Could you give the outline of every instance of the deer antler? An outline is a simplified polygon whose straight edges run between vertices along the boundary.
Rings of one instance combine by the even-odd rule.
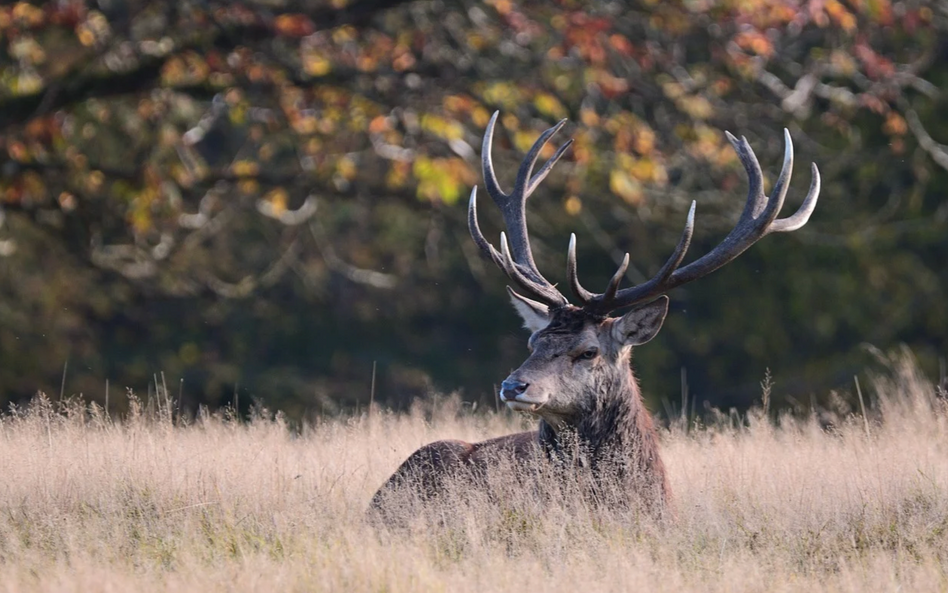
[[[776,219],[786,196],[793,165],[793,147],[789,132],[784,129],[785,151],[783,165],[770,198],[763,193],[763,179],[761,169],[755,154],[745,138],[739,140],[726,131],[727,137],[736,151],[749,179],[748,198],[738,223],[719,245],[697,260],[680,269],[679,266],[689,246],[694,228],[695,201],[691,206],[682,235],[673,253],[655,276],[640,285],[619,290],[618,287],[630,260],[627,254],[603,294],[590,293],[581,286],[577,276],[575,235],[571,236],[568,253],[567,271],[572,289],[583,308],[598,314],[607,314],[614,310],[650,300],[674,288],[707,275],[730,262],[763,237],[772,232],[790,232],[800,228],[806,224],[816,205],[820,189],[820,177],[817,165],[811,164],[812,180],[809,192],[797,212],[788,218]]]
[[[501,233],[499,253],[484,237],[477,222],[476,185],[472,191],[469,204],[468,221],[470,233],[478,247],[510,278],[536,299],[552,307],[558,307],[568,304],[567,298],[538,272],[531,250],[525,217],[525,204],[527,199],[544,179],[571,144],[572,140],[565,142],[547,162],[533,175],[533,169],[543,148],[553,135],[563,127],[565,119],[543,132],[530,149],[520,165],[514,187],[510,194],[503,193],[497,181],[491,156],[493,131],[499,112],[495,112],[489,121],[482,144],[482,166],[486,190],[502,213],[505,225],[510,235],[510,246],[505,233]]]
[[[726,131],[726,136],[734,148],[748,176],[749,184],[748,198],[738,223],[718,246],[694,262],[679,268],[690,245],[694,229],[695,201],[691,205],[681,237],[672,254],[654,277],[636,286],[619,290],[619,285],[629,264],[629,254],[625,256],[603,294],[593,293],[583,288],[578,279],[576,257],[576,236],[571,236],[568,252],[567,272],[572,290],[584,309],[594,314],[605,315],[614,310],[648,301],[674,288],[707,275],[733,260],[764,236],[773,232],[791,232],[805,225],[816,206],[820,189],[820,175],[816,164],[811,165],[812,180],[809,192],[797,212],[787,218],[777,219],[785,199],[793,165],[793,147],[789,132],[784,129],[785,149],[784,162],[770,198],[763,193],[763,175],[756,156],[745,137],[739,140]],[[542,148],[565,123],[565,119],[541,134],[520,165],[514,187],[510,194],[503,193],[497,182],[491,155],[493,132],[499,112],[495,112],[489,121],[482,144],[482,167],[487,192],[501,210],[511,241],[509,246],[505,233],[501,233],[500,252],[484,238],[477,221],[476,186],[472,191],[469,204],[468,225],[475,244],[510,278],[536,299],[552,307],[566,306],[569,302],[537,269],[531,250],[525,217],[525,202],[571,144],[572,140],[566,141],[535,175],[533,170]]]

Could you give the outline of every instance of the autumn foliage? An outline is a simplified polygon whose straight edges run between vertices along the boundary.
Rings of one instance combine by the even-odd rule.
[[[539,132],[563,117],[576,144],[532,202],[539,266],[562,275],[567,233],[578,232],[584,269],[605,278],[625,250],[634,254],[630,281],[652,274],[669,252],[691,200],[698,199],[698,243],[710,244],[728,227],[741,203],[746,181],[722,130],[747,135],[768,172],[778,170],[783,126],[795,137],[799,176],[813,160],[824,171],[824,197],[812,223],[799,237],[768,238],[747,260],[695,289],[672,294],[675,305],[666,334],[636,356],[652,403],[680,398],[683,368],[700,399],[745,406],[768,365],[795,401],[845,384],[864,365],[864,342],[883,348],[908,342],[931,370],[944,355],[948,333],[945,200],[948,129],[941,117],[946,25],[935,3],[873,1],[524,2],[432,3],[371,0],[105,4],[69,1],[6,4],[0,15],[0,399],[23,399],[39,388],[103,399],[106,378],[119,385],[154,386],[161,371],[182,387],[186,404],[222,403],[243,390],[296,414],[356,406],[367,398],[373,361],[378,363],[378,397],[399,407],[436,384],[485,403],[523,344],[505,307],[502,278],[479,260],[464,230],[466,196],[479,179],[479,138],[492,111],[502,113],[495,147],[503,184]]]

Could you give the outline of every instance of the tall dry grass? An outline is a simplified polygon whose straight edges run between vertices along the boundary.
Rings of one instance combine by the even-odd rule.
[[[575,502],[508,490],[503,497],[472,497],[440,511],[451,516],[411,518],[413,529],[395,532],[377,531],[363,522],[365,508],[375,489],[415,447],[438,438],[480,439],[521,429],[522,420],[506,415],[471,416],[450,402],[406,416],[382,415],[321,423],[294,434],[279,420],[260,418],[242,424],[217,416],[200,418],[186,426],[137,414],[118,424],[75,403],[61,413],[44,401],[0,420],[0,589],[7,591],[303,591],[326,590],[365,591],[812,591],[927,591],[948,589],[948,411],[934,389],[906,358],[895,363],[891,374],[875,379],[870,423],[851,415],[770,422],[760,410],[737,422],[727,416],[707,427],[677,428],[663,434],[663,450],[676,500],[677,520],[659,523],[637,514],[604,514]]]

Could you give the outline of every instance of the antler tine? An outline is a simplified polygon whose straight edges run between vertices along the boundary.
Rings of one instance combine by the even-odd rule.
[[[610,280],[605,291],[602,296],[603,301],[608,302],[612,301],[615,297],[617,293],[619,285],[627,270],[630,259],[629,253],[626,253],[616,272]]]
[[[533,184],[532,171],[542,149],[552,136],[566,124],[565,118],[542,133],[531,147],[520,165],[513,190],[509,195],[505,195],[503,203],[495,201],[501,209],[510,234],[512,251],[515,261],[528,270],[528,274],[533,280],[546,282],[536,265],[531,251],[525,217],[525,204],[533,190],[539,182]],[[552,164],[548,167],[544,166],[539,173],[543,173],[543,178],[547,175]],[[560,156],[554,155],[557,161]]]
[[[597,295],[589,291],[582,287],[578,279],[577,263],[576,258],[576,237],[574,232],[571,236],[568,249],[567,270],[567,274],[570,284],[573,293],[583,306],[589,305]]]
[[[503,207],[507,197],[500,188],[495,173],[494,167],[492,161],[492,142],[494,129],[496,121],[499,115],[499,111],[495,111],[488,123],[482,143],[482,172],[486,189],[489,195],[499,207]]]
[[[552,285],[548,283],[544,284],[539,283],[530,278],[524,273],[524,269],[511,258],[510,250],[505,233],[501,232],[500,238],[501,244],[501,253],[503,260],[502,270],[506,273],[509,278],[517,283],[525,290],[529,292],[545,303],[555,307],[567,304],[566,298]]]
[[[573,139],[568,139],[556,152],[541,168],[531,179],[526,189],[526,196],[531,195],[536,188],[546,177],[552,169],[552,168],[565,152],[573,143]]]
[[[740,230],[763,230],[773,222],[782,207],[788,188],[793,166],[793,146],[788,130],[784,129],[785,148],[783,165],[773,189],[773,195],[769,200],[763,191],[763,176],[757,157],[744,136],[739,141],[728,132],[724,132],[735,149],[748,177],[749,182],[748,199],[738,224],[732,232]]]
[[[784,158],[781,170],[776,181],[772,191],[773,195],[770,200],[774,213],[773,218],[770,222],[772,223],[783,206],[789,187],[789,180],[792,174],[794,160],[793,145],[788,129],[784,128],[783,132],[785,145]]]
[[[511,194],[505,194],[500,188],[496,176],[492,160],[492,141],[494,128],[500,111],[495,111],[488,123],[482,143],[482,168],[488,193],[501,208],[510,198],[522,195],[525,200],[546,177],[552,168],[573,142],[572,138],[564,143],[557,151],[541,168],[536,175],[531,176],[532,170],[535,165],[541,151],[550,138],[566,124],[566,119],[561,120],[553,127],[543,132],[534,143],[519,168],[514,190]]]
[[[744,136],[739,140],[728,131],[725,132],[726,137],[734,149],[748,177],[749,184],[747,201],[741,215],[741,220],[750,219],[757,219],[767,204],[767,198],[763,191],[763,176],[761,168],[755,154]]]
[[[509,248],[505,234],[501,232],[501,248],[500,252],[489,243],[483,235],[480,229],[477,217],[476,196],[476,185],[472,190],[469,204],[468,219],[469,230],[476,244],[486,256],[490,257],[499,268],[511,279],[535,295],[538,291],[544,294],[548,294],[542,286],[538,287],[535,282],[527,278],[522,268],[514,262],[510,255]]]
[[[756,156],[746,139],[742,137],[739,141],[733,135],[726,133],[748,176],[749,187],[747,201],[738,223],[718,246],[695,261],[681,268],[679,266],[688,248],[693,231],[695,203],[691,207],[684,231],[673,254],[653,278],[637,286],[620,290],[611,298],[606,298],[612,293],[613,281],[603,295],[595,295],[587,301],[587,307],[600,313],[650,300],[676,287],[709,274],[730,262],[763,237],[772,232],[788,232],[802,227],[808,220],[816,205],[820,189],[820,179],[817,167],[812,165],[813,180],[804,202],[796,213],[784,219],[776,220],[787,192],[793,164],[793,148],[789,132],[784,130],[785,148],[783,165],[770,198],[763,193],[763,176]]]
[[[564,126],[567,120],[563,119],[540,135],[531,147],[520,165],[513,192],[511,194],[512,199],[519,198],[525,201],[536,187],[541,179],[534,182],[533,169],[543,148],[552,136]],[[551,163],[548,168],[545,164],[541,169],[544,178],[552,167]],[[559,159],[559,155],[554,155],[555,160]],[[568,147],[571,141],[563,145]],[[562,146],[558,154],[562,155]]]
[[[694,219],[696,207],[696,201],[693,200],[686,219],[686,223],[675,249],[663,266],[656,275],[655,278],[657,284],[662,284],[676,271],[688,250],[693,235],[694,227]]]
[[[684,228],[675,249],[655,276],[635,289],[639,289],[644,293],[655,292],[650,296],[656,296],[662,292],[654,290],[660,287],[678,267],[686,254],[693,236],[696,201],[692,201]],[[627,269],[629,258],[628,253],[610,281],[605,292],[601,295],[586,293],[589,297],[584,301],[584,305],[589,309],[603,314],[626,305],[617,304],[616,298],[618,286]],[[575,262],[572,262],[571,280],[574,284],[574,288],[579,285],[578,280],[574,280],[575,272]],[[571,253],[570,258],[575,260],[575,253]],[[651,297],[647,295],[639,300],[644,300]],[[571,250],[574,242],[571,241]]]
[[[475,243],[486,256],[490,257],[495,264],[503,269],[503,260],[502,256],[485,238],[479,226],[477,215],[477,208],[476,199],[477,187],[473,186],[469,202],[468,217],[468,224],[470,233]]]
[[[676,286],[689,282],[712,272],[733,260],[766,234],[778,215],[788,189],[788,183],[793,163],[792,141],[786,128],[784,134],[785,145],[784,162],[773,191],[774,195],[769,199],[762,192],[762,173],[756,156],[746,139],[742,136],[738,153],[749,179],[748,201],[739,221],[723,241],[708,253],[683,268],[676,270],[669,279]],[[765,204],[761,210],[760,203]]]
[[[485,239],[477,223],[476,191],[472,191],[469,204],[468,221],[469,229],[475,242],[484,253],[513,280],[534,296],[551,306],[557,307],[567,304],[566,298],[548,281],[540,274],[533,257],[525,217],[525,201],[568,148],[571,142],[565,143],[533,176],[533,169],[541,151],[550,138],[565,125],[566,120],[561,121],[551,128],[543,132],[528,152],[520,166],[514,188],[510,194],[505,194],[500,188],[496,178],[491,154],[493,134],[499,112],[495,112],[489,120],[482,144],[482,168],[487,192],[501,211],[510,239],[509,246],[504,233],[500,252]]]
[[[796,230],[800,228],[806,224],[815,208],[821,187],[821,178],[817,165],[811,162],[811,185],[807,195],[796,213],[786,218],[775,220],[768,229],[768,233],[773,232],[788,232]]]

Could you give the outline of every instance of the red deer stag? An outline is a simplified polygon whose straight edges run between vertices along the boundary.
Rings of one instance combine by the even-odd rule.
[[[579,306],[570,304],[564,295],[539,272],[532,255],[525,217],[525,202],[572,143],[568,141],[534,174],[534,167],[545,144],[565,125],[566,119],[541,134],[520,165],[512,193],[504,194],[497,183],[491,156],[492,137],[498,114],[493,114],[482,143],[482,169],[487,192],[500,209],[511,241],[501,232],[499,251],[484,238],[477,221],[476,186],[470,196],[468,220],[470,232],[479,249],[524,291],[523,295],[508,289],[513,305],[532,334],[528,342],[530,354],[524,363],[502,382],[499,397],[511,409],[531,414],[539,419],[538,431],[514,434],[477,443],[450,440],[431,443],[415,451],[376,493],[371,508],[382,511],[388,495],[404,488],[427,499],[443,489],[445,477],[463,471],[482,472],[503,458],[517,463],[546,458],[559,467],[586,467],[594,478],[601,474],[618,480],[619,491],[629,493],[625,504],[637,500],[647,508],[662,511],[671,495],[658,449],[657,436],[630,365],[632,347],[647,343],[659,332],[668,309],[667,291],[702,277],[727,264],[768,233],[793,231],[805,225],[816,205],[821,184],[818,169],[812,164],[812,183],[801,208],[789,218],[777,219],[787,192],[793,164],[793,150],[789,133],[784,130],[785,150],[783,166],[769,198],[764,194],[761,167],[747,140],[727,134],[749,178],[749,195],[738,223],[719,245],[692,263],[680,268],[693,234],[695,205],[693,201],[678,245],[654,277],[636,286],[619,289],[629,262],[628,253],[602,293],[591,293],[580,284],[577,273],[575,234],[570,238],[566,273]],[[610,313],[623,308],[632,308],[621,317],[610,317]]]

